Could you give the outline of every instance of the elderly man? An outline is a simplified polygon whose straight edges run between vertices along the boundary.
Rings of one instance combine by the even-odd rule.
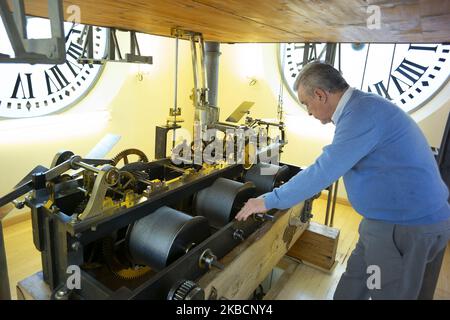
[[[448,203],[449,190],[442,180],[435,160],[424,136],[418,126],[405,112],[389,101],[377,95],[351,88],[339,72],[330,65],[320,62],[313,62],[303,68],[294,85],[301,103],[307,107],[308,112],[324,124],[331,122],[337,127],[332,143],[325,147],[315,163],[299,173],[282,186],[258,199],[250,199],[236,216],[236,220],[244,220],[252,214],[266,211],[273,208],[285,209],[313,196],[343,176],[349,200],[363,218],[359,228],[359,240],[348,262],[334,295],[334,299],[428,299],[432,298],[444,251],[450,236],[450,207]],[[380,281],[373,281],[372,276],[378,276]]]

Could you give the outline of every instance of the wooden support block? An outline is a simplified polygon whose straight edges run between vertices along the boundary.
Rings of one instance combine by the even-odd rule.
[[[288,252],[287,255],[324,269],[327,270],[331,270],[335,261],[339,235],[339,229],[329,227],[315,222],[311,222],[307,230],[301,235]]]

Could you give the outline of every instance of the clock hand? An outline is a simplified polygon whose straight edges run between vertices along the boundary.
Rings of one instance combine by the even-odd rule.
[[[389,74],[388,80],[387,87],[386,91],[389,92],[389,88],[391,77],[393,64],[396,48],[396,45],[398,44],[394,44],[393,52],[391,62]]]
[[[65,42],[67,43],[67,42],[70,37],[70,36],[74,30],[75,26],[75,23],[73,23],[68,33],[65,38]]]

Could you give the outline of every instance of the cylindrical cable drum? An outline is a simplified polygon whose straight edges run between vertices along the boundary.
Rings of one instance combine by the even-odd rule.
[[[262,163],[258,163],[246,172],[244,179],[247,182],[253,182],[256,187],[256,195],[260,195],[265,193],[270,192],[275,188],[279,186],[287,180],[289,172],[289,167],[286,165],[280,166],[272,164]]]
[[[207,219],[201,216],[193,217],[169,207],[164,206],[152,213],[134,223],[129,232],[128,239],[128,244],[129,254],[133,262],[137,264],[146,265],[157,271],[161,270],[177,259],[184,255],[192,247],[200,243],[210,236],[210,229]]]
[[[246,183],[239,182],[224,178],[218,178],[211,186],[202,190],[196,194],[195,201],[195,213],[208,219],[210,225],[215,228],[221,228],[232,220],[248,199],[254,196],[255,190],[254,184],[250,182]]]

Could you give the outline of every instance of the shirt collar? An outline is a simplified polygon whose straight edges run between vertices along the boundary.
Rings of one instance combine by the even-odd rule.
[[[349,87],[344,93],[340,99],[337,106],[335,111],[332,116],[332,121],[335,125],[336,124],[342,114],[343,110],[345,106],[348,102],[351,97],[354,90],[352,87]]]

